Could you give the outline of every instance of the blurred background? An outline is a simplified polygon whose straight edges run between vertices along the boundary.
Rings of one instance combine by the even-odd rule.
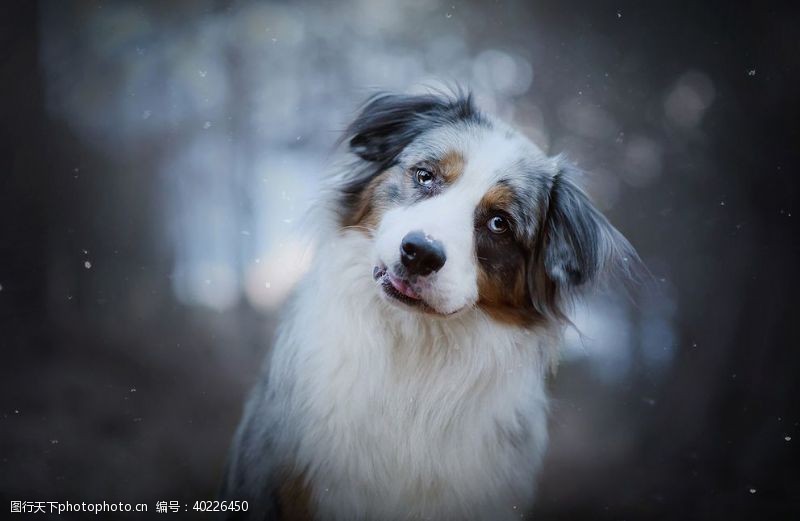
[[[310,261],[292,233],[323,176],[330,172],[334,143],[365,97],[380,89],[415,91],[456,82],[473,90],[481,107],[516,125],[549,154],[564,153],[589,173],[583,183],[600,207],[638,249],[654,277],[654,288],[625,295],[607,291],[579,306],[552,392],[551,446],[542,475],[534,519],[787,519],[800,514],[798,318],[793,301],[798,295],[797,188],[800,49],[798,9],[757,4],[526,1],[376,0],[274,2],[197,0],[190,2],[20,2],[0,8],[0,395],[0,499],[142,502],[212,500],[245,393],[252,386],[283,301]]]

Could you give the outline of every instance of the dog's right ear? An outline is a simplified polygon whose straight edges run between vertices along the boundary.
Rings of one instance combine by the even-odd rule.
[[[432,94],[420,95],[401,95],[384,93],[372,97],[365,105],[355,120],[349,126],[345,135],[351,151],[362,159],[380,166],[381,170],[392,166],[401,152],[417,137],[424,132],[438,126],[479,117],[469,94],[450,97]]]

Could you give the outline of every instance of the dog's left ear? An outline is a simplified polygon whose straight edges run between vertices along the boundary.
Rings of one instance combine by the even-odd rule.
[[[615,272],[622,272],[626,277],[630,274],[633,267],[640,262],[634,249],[630,244],[593,205],[586,194],[574,181],[579,171],[570,165],[562,164],[552,180],[547,204],[543,217],[534,259],[529,265],[528,284],[535,309],[544,316],[566,320],[566,308],[583,287],[588,286]]]

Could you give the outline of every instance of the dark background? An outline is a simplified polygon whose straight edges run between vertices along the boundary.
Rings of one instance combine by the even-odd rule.
[[[627,300],[611,292],[591,299],[575,313],[584,339],[571,335],[553,390],[552,442],[540,483],[535,519],[790,519],[800,514],[798,379],[797,169],[799,144],[800,43],[798,10],[761,3],[521,2],[322,2],[206,2],[15,2],[0,13],[0,498],[7,506],[10,499],[143,502],[212,499],[244,394],[253,382],[282,300],[298,273],[287,224],[304,214],[299,201],[315,190],[338,133],[363,97],[376,87],[405,90],[423,82],[458,81],[474,88],[480,103],[521,128],[550,153],[564,152],[590,172],[586,188],[640,252],[659,286]]]

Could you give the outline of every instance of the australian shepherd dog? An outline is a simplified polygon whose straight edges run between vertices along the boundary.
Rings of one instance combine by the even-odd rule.
[[[546,380],[555,366],[571,300],[615,268],[627,269],[637,256],[628,242],[599,212],[576,183],[577,171],[560,156],[549,157],[519,132],[477,109],[469,95],[436,93],[421,95],[380,94],[369,99],[342,139],[349,161],[329,182],[324,193],[313,264],[285,309],[278,334],[234,438],[221,498],[246,501],[247,510],[231,514],[250,519],[308,519],[328,521],[519,520],[531,506],[548,437]]]

